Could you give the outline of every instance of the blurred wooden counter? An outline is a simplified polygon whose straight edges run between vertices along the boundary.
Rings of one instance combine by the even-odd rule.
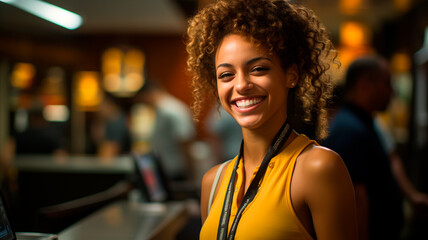
[[[91,240],[96,239],[111,240],[158,239],[166,240],[175,239],[176,234],[187,223],[189,215],[186,206],[185,202],[151,203],[140,203],[121,201],[110,205],[96,212],[73,225],[58,234],[60,240]]]
[[[93,173],[116,174],[127,174],[132,173],[133,169],[132,160],[130,156],[121,156],[109,159],[102,159],[95,156],[71,156],[57,157],[45,155],[23,155],[15,157],[13,164],[17,169],[19,171],[39,172],[72,173]]]
[[[24,155],[15,157],[13,165],[17,171],[18,192],[14,212],[18,216],[17,229],[28,229],[31,231],[46,231],[51,232],[62,230],[62,225],[51,226],[39,219],[39,209],[88,196],[97,193],[104,191],[109,188],[122,181],[132,182],[134,167],[130,156],[124,156],[108,159],[102,159],[95,156],[78,156],[56,157],[48,155]]]
[[[72,156],[59,158],[51,156],[32,155],[30,156],[17,156],[13,163],[18,173],[18,178],[19,188],[22,196],[31,199],[31,204],[38,208],[44,206],[56,204],[75,199],[105,190],[120,181],[128,180],[133,176],[134,170],[132,160],[129,156],[125,156],[109,159],[101,159],[95,156]]]

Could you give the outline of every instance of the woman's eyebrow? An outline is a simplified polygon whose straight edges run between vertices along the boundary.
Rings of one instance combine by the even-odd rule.
[[[216,69],[217,69],[221,67],[232,67],[232,64],[226,63],[221,63],[223,64],[219,64]]]
[[[247,61],[246,65],[251,65],[251,64],[260,60],[267,60],[271,62],[273,61],[270,59],[271,58],[260,56],[262,57],[258,57],[248,60],[250,61]]]
[[[246,62],[246,65],[251,65],[251,64],[260,60],[267,60],[271,62],[273,61],[270,58],[261,56],[262,57],[257,57],[249,60],[249,61]],[[223,64],[219,64],[216,68],[217,69],[221,67],[232,67],[232,64],[226,63],[221,63]]]

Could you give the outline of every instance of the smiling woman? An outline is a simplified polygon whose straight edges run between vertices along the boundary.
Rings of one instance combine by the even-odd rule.
[[[305,136],[294,131],[293,127],[303,120],[311,121],[314,114],[317,118],[317,132],[319,139],[326,135],[326,115],[325,104],[331,90],[329,78],[325,73],[335,59],[334,49],[323,27],[312,11],[284,0],[221,0],[199,12],[189,23],[187,49],[189,54],[188,67],[193,74],[194,111],[197,118],[203,106],[204,96],[210,93],[241,126],[243,139],[238,156],[228,163],[214,167],[205,174],[202,180],[201,201],[201,213],[203,224],[199,239],[321,239],[357,239],[354,191],[346,168],[340,156]]]
[[[193,78],[194,100],[193,108],[195,113],[195,118],[198,119],[207,95],[217,99],[215,67],[213,62],[219,44],[227,34],[234,33],[241,34],[257,45],[262,45],[270,55],[274,53],[280,59],[281,66],[285,69],[294,64],[296,65],[299,76],[289,100],[289,107],[294,110],[288,114],[294,126],[301,125],[302,120],[308,123],[314,120],[318,123],[317,134],[318,138],[324,138],[327,134],[326,128],[327,122],[325,106],[327,101],[331,94],[331,83],[329,77],[325,73],[330,67],[331,63],[335,62],[336,52],[332,44],[329,40],[325,29],[315,16],[312,11],[301,7],[287,6],[282,9],[264,5],[265,9],[257,6],[253,9],[242,6],[247,9],[238,9],[232,13],[224,12],[226,5],[234,5],[234,2],[221,2],[217,3],[218,9],[208,8],[201,10],[201,14],[196,17],[191,21],[188,30],[189,39],[187,45],[187,49],[189,53],[188,65],[190,72],[196,73]],[[262,21],[253,21],[253,17],[263,17]],[[248,11],[244,14],[240,14],[241,11]],[[314,114],[318,119],[313,119]]]

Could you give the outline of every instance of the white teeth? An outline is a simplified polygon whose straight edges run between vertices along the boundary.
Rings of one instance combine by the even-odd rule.
[[[248,99],[236,101],[236,105],[240,108],[247,108],[257,104],[261,102],[263,100],[260,98],[256,98],[252,99]]]

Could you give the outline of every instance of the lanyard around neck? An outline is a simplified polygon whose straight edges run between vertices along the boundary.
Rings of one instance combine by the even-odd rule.
[[[258,190],[260,181],[264,175],[266,171],[268,165],[271,159],[278,154],[281,149],[290,135],[292,131],[292,129],[287,119],[286,120],[272,142],[262,162],[256,175],[252,181],[239,207],[236,215],[231,227],[228,238],[227,236],[231,207],[233,199],[234,187],[236,173],[238,166],[240,160],[243,155],[243,141],[242,141],[239,154],[232,173],[228,186],[220,219],[217,236],[217,240],[234,239],[235,234],[237,226],[241,217],[242,213],[256,195]]]

